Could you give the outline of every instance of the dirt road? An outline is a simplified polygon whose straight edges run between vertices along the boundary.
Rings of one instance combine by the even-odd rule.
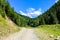
[[[34,34],[34,30],[32,29],[23,28],[19,31],[21,32],[16,32],[16,33],[9,36],[5,39],[2,40],[39,40],[35,33]]]

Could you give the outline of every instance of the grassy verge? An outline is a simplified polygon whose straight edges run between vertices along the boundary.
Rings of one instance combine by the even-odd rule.
[[[34,29],[39,38],[39,39],[44,40],[52,40],[54,39],[49,37],[50,35],[54,35],[54,37],[59,36],[60,36],[60,24],[56,24],[54,25],[41,25],[35,28]]]
[[[0,15],[0,36],[6,36],[6,35],[9,35],[10,33],[13,33],[19,31],[21,29],[19,28],[16,25],[12,23],[12,26],[11,23],[9,23],[10,21],[12,22],[11,20],[7,20],[7,19],[5,19]],[[7,20],[7,21],[6,20]],[[8,22],[7,22],[8,21]]]
[[[46,32],[47,33],[52,34],[56,36],[60,36],[60,24],[55,24],[57,25],[42,25],[37,28],[39,28]]]

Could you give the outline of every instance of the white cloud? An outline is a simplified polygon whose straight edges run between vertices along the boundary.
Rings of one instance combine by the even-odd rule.
[[[23,15],[27,16],[24,12],[20,11],[20,14]]]
[[[39,16],[41,13],[42,15],[41,8],[40,8],[37,10],[33,8],[30,8],[26,10],[28,12],[24,13],[23,11],[20,11],[20,14],[23,15],[27,16],[31,18],[33,18]]]
[[[56,0],[55,3],[56,3],[60,0]]]
[[[29,14],[23,13],[25,12],[20,11],[20,14],[26,16],[31,17],[31,18],[33,17]]]
[[[26,10],[28,11],[26,12],[32,12],[36,9],[32,8],[30,8]]]
[[[40,15],[42,13],[41,10],[41,9],[34,11],[30,14]]]

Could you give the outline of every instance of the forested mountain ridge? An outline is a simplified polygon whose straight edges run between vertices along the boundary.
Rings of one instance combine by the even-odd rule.
[[[56,3],[48,10],[40,16],[37,16],[39,17],[37,18],[42,20],[43,19],[42,23],[43,22],[42,24],[60,24],[60,0]],[[41,22],[40,20],[39,22]],[[41,19],[41,17],[42,17],[42,18]]]
[[[34,19],[33,20],[31,24],[31,19],[30,22],[30,26],[36,26],[48,24],[50,25],[51,24],[60,24],[60,0],[56,3],[49,9],[41,15]],[[31,25],[32,23],[34,25]]]
[[[10,5],[7,0],[0,0],[0,15],[2,15],[5,19],[5,16],[8,16],[13,22],[19,26],[25,26],[23,27],[28,26],[30,26],[35,27],[40,25],[49,24],[59,24],[60,22],[60,0],[56,3],[48,10],[44,13],[36,18],[30,18],[26,16],[24,16],[20,14],[19,14],[15,11],[14,10]]]
[[[14,10],[10,5],[7,0],[0,0],[0,15],[2,15],[5,19],[5,16],[7,16],[16,24],[20,26],[26,26],[28,21],[30,18],[19,14],[16,12]]]

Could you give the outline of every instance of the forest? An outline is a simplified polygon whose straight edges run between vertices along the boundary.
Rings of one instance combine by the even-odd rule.
[[[15,8],[12,8],[7,0],[0,0],[0,15],[3,15],[1,16],[5,18],[6,16],[10,18],[15,24],[21,27],[31,26],[32,27],[36,27],[40,25],[45,25],[50,24],[48,25],[55,24],[60,24],[60,0],[56,3],[49,9],[41,15],[36,18],[30,18],[26,16],[24,16],[18,13],[13,9]]]

